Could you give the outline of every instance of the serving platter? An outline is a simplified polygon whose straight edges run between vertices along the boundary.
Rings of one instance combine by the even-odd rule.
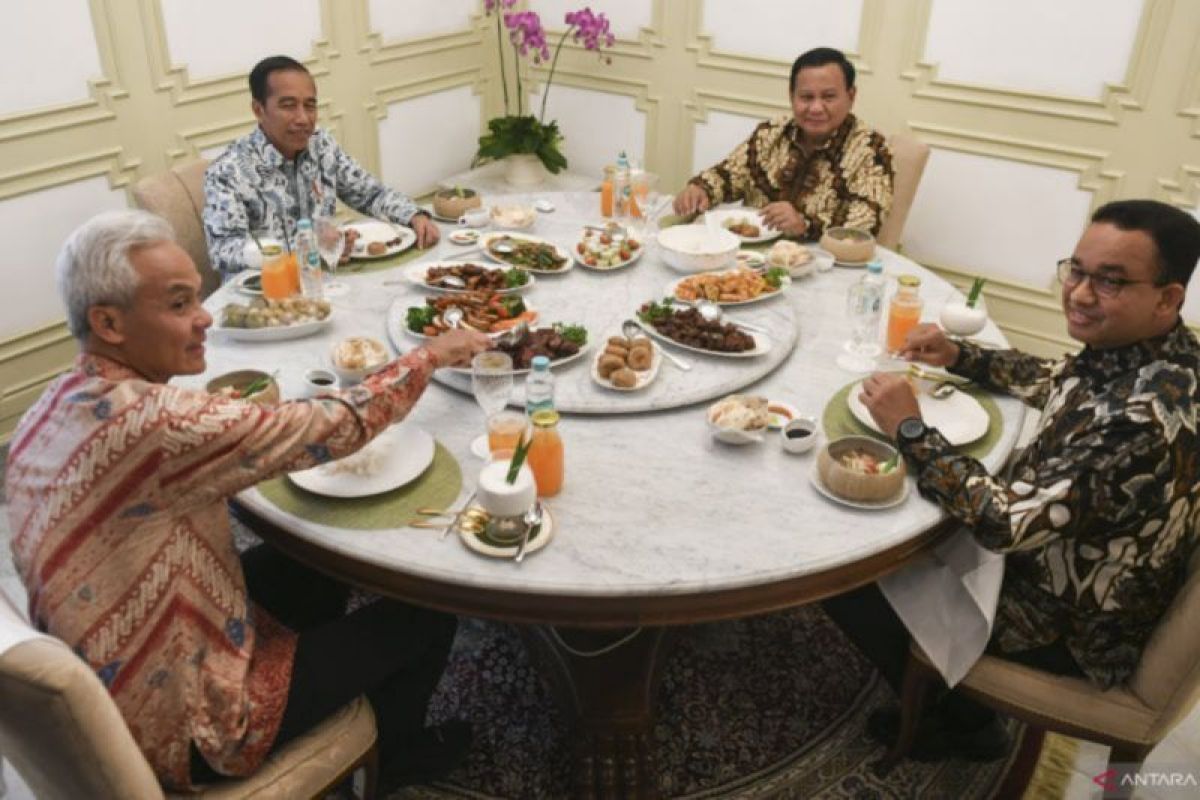
[[[725,358],[753,358],[765,355],[771,351],[773,344],[771,338],[766,334],[748,331],[743,331],[754,340],[756,346],[750,350],[739,352],[726,352],[710,350],[697,347],[679,342],[659,332],[649,323],[638,323],[650,336],[658,340],[695,353]]]
[[[601,376],[599,372],[599,361],[605,354],[604,349],[599,349],[592,362],[590,373],[592,380],[598,385],[611,391],[626,393],[641,391],[651,384],[658,376],[663,360],[661,346],[651,340],[651,363],[647,370],[640,371],[634,370],[636,381],[633,387],[622,387],[614,385],[610,380]],[[619,331],[611,336],[620,336]]]
[[[471,290],[432,285],[426,282],[425,278],[430,268],[441,267],[457,266],[473,262],[451,261],[440,261],[438,262],[413,264],[404,270],[404,276],[412,285],[424,289],[449,294],[458,294],[465,293]],[[536,284],[536,277],[530,273],[524,285],[498,290],[488,290],[500,295],[506,295],[517,294],[530,288]],[[489,270],[502,272],[511,268],[506,265],[494,266],[480,265]]]
[[[576,261],[569,252],[548,240],[525,234],[493,231],[482,235],[479,241],[484,256],[490,260],[510,266],[516,266],[538,274],[556,275],[571,271]],[[563,267],[556,269],[533,268],[514,261],[502,254],[493,253],[491,249],[492,244],[500,239],[510,239],[514,241],[543,245],[552,248],[556,257],[564,260]]]
[[[261,342],[280,341],[301,338],[312,335],[321,331],[328,327],[332,319],[332,315],[322,320],[311,320],[287,325],[253,328],[247,328],[217,325],[211,326],[210,331],[220,334],[229,339],[248,342]]]
[[[778,288],[764,292],[752,298],[744,300],[720,300],[714,302],[723,307],[733,307],[754,304],[777,297],[783,294],[784,284]],[[702,275],[717,275],[730,273],[736,270],[721,270],[707,273],[697,273],[679,278],[668,284],[665,291],[666,296],[673,297],[678,303],[690,304],[696,301],[683,300],[676,293],[681,284]]]

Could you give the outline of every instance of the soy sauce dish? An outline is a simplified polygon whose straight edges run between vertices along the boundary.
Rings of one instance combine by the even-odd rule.
[[[780,430],[780,435],[783,449],[790,453],[799,454],[812,450],[818,438],[818,426],[816,421],[813,417],[799,416],[784,425]]]

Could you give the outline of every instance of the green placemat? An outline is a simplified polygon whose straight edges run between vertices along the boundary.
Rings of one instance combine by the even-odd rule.
[[[862,381],[854,381],[837,392],[827,405],[822,416],[822,421],[826,436],[830,441],[848,435],[867,435],[888,442],[886,437],[862,424],[851,412],[847,402],[849,390]],[[980,439],[955,449],[959,452],[980,460],[987,455],[999,440],[1002,431],[1003,421],[999,408],[989,393],[975,386],[969,386],[962,389],[979,401],[989,417],[989,425],[987,433]]]
[[[462,485],[462,475],[457,460],[438,442],[432,463],[418,479],[392,491],[367,497],[347,499],[328,497],[307,492],[284,477],[261,483],[257,487],[264,497],[281,509],[311,522],[337,527],[361,530],[375,530],[401,527],[416,515],[416,508],[427,506],[438,508],[448,508],[457,497]]]
[[[421,249],[415,245],[392,257],[369,260],[354,260],[344,265],[339,265],[337,273],[348,275],[363,274],[391,269],[416,259],[431,252],[431,248]]]

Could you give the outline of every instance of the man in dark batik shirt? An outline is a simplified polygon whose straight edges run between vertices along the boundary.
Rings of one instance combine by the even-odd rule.
[[[1071,255],[1057,264],[1069,334],[1086,346],[1079,354],[1054,360],[951,341],[934,325],[921,325],[909,336],[904,355],[1019,397],[1042,413],[1035,439],[1015,461],[1008,481],[988,474],[978,461],[957,453],[936,429],[924,426],[910,383],[893,374],[876,374],[864,382],[863,401],[882,430],[898,441],[923,494],[966,525],[982,547],[1006,554],[1006,570],[988,652],[1057,673],[1083,676],[1105,689],[1128,680],[1137,667],[1144,645],[1182,584],[1200,525],[1200,443],[1197,438],[1200,344],[1179,318],[1186,287],[1200,255],[1200,223],[1183,211],[1156,201],[1114,201],[1098,210]],[[826,602],[826,609],[898,688],[908,642],[900,622],[875,585]],[[925,729],[918,755],[985,757],[1002,753],[994,714],[952,692],[942,700]],[[874,717],[872,730],[882,738],[895,727],[895,711]]]

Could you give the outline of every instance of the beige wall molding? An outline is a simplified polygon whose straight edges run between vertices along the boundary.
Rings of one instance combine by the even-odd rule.
[[[0,174],[0,200],[105,174],[112,189],[129,186],[141,163],[140,159],[125,159],[123,147],[115,147],[74,156],[50,160],[16,171]]]
[[[1105,166],[1110,154],[1100,150],[1070,147],[1053,142],[998,135],[912,120],[909,127],[932,146],[1030,164],[1078,172],[1080,176],[1077,187],[1093,194],[1093,209],[1119,195],[1124,173]]]
[[[355,18],[359,52],[365,54],[371,65],[384,64],[392,61],[412,59],[425,55],[466,48],[471,49],[471,58],[477,57],[474,50],[478,48],[486,31],[491,32],[492,20],[480,14],[472,14],[469,26],[461,30],[431,36],[399,41],[384,41],[382,34],[372,29],[366,0],[357,0],[353,5],[356,11]]]
[[[180,130],[174,135],[178,146],[166,150],[167,161],[172,166],[200,157],[201,152],[210,148],[226,145],[252,131],[256,126],[256,119],[251,112],[230,119]]]
[[[1200,36],[1193,32],[1192,41],[1192,46],[1185,73],[1188,77],[1182,87],[1179,103],[1180,107],[1179,114],[1186,118],[1191,118],[1194,123],[1190,134],[1196,138],[1200,138]]]
[[[1045,92],[1025,91],[1003,87],[993,87],[939,79],[938,65],[923,60],[933,0],[916,0],[914,23],[909,40],[908,67],[900,72],[903,78],[914,82],[913,96],[944,102],[978,106],[1116,125],[1120,123],[1123,112],[1142,109],[1155,71],[1156,62],[1169,28],[1174,0],[1145,0],[1142,14],[1124,81],[1119,84],[1106,84],[1099,99],[1063,96]]]
[[[565,67],[561,62],[555,73],[555,85],[567,86],[629,97],[634,99],[634,108],[645,115],[645,132],[644,153],[649,154],[657,153],[659,130],[660,98],[651,94],[651,86],[650,81],[619,77],[597,72]],[[548,71],[540,69],[534,70],[533,77],[544,78]],[[537,85],[545,87],[540,81]]]
[[[1174,178],[1160,178],[1158,182],[1160,187],[1160,199],[1177,205],[1188,211],[1193,211],[1200,207],[1200,165],[1182,165]]]
[[[247,74],[242,72],[193,80],[189,75],[187,66],[174,64],[170,55],[164,20],[162,15],[161,0],[141,0],[141,8],[145,19],[144,34],[146,52],[155,86],[160,91],[168,92],[173,105],[182,106],[210,101],[247,92]],[[321,13],[323,36],[313,42],[310,54],[300,59],[315,78],[330,74],[329,61],[340,56],[329,38],[332,10],[330,0],[321,3]]]
[[[0,442],[6,441],[26,408],[41,394],[47,384],[70,364],[76,351],[76,343],[64,323],[55,323],[0,342]]]

